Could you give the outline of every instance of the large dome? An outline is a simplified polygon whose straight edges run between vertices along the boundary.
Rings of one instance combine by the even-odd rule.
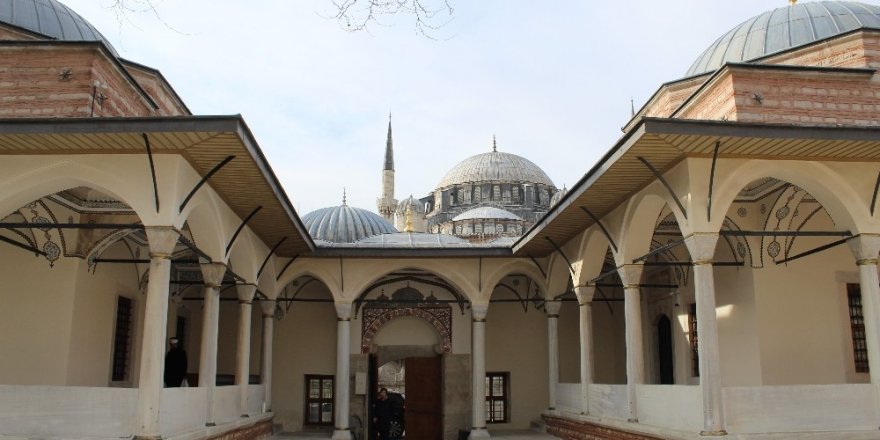
[[[442,179],[436,188],[441,189],[458,184],[478,182],[513,182],[538,183],[550,186],[554,186],[552,181],[545,172],[532,162],[518,155],[494,151],[487,153],[479,154],[468,158],[456,165]]]
[[[0,21],[9,24],[43,35],[59,40],[72,41],[102,41],[115,56],[116,52],[109,42],[96,28],[75,12],[56,0],[5,0],[0,2]]]
[[[377,214],[361,208],[351,207],[344,204],[340,206],[324,208],[306,214],[302,219],[305,226],[313,239],[336,243],[349,243],[378,234],[396,233],[397,231],[392,224]]]
[[[819,1],[786,6],[765,12],[742,23],[723,35],[704,51],[687,72],[687,77],[716,70],[727,62],[742,62],[752,60],[861,28],[880,28],[880,7],[856,2],[838,1]]]

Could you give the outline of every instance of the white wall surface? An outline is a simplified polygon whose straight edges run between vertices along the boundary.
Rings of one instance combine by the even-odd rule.
[[[701,430],[703,425],[702,414],[702,399],[699,386],[687,385],[638,385],[637,390],[637,405],[639,422],[644,424],[692,432]]]
[[[792,432],[867,430],[877,430],[877,406],[874,386],[866,384],[849,384],[845,385],[813,385],[746,387],[727,387],[723,388],[725,419],[728,432],[733,433]]]
[[[32,438],[39,437],[62,437],[66,438],[83,437],[129,437],[134,430],[135,414],[138,394],[136,389],[47,386],[16,386],[0,385],[0,434]]]

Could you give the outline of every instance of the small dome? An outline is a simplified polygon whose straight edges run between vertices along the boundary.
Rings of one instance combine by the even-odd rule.
[[[563,187],[563,188],[555,193],[551,198],[550,203],[550,207],[554,206],[567,194],[568,190],[567,188]]]
[[[482,206],[464,212],[453,218],[453,222],[473,219],[497,219],[522,221],[522,218],[506,210],[488,206]]]
[[[543,170],[529,160],[517,155],[503,152],[494,151],[487,153],[479,154],[468,158],[453,167],[441,180],[436,188],[441,189],[458,184],[477,182],[507,182],[538,183],[550,186],[554,186],[553,182]]]
[[[716,70],[728,62],[743,62],[752,60],[848,32],[860,28],[880,28],[880,7],[856,2],[838,1],[818,1],[787,6],[768,11],[752,18],[735,27],[717,40],[699,56],[688,71],[686,76],[692,76]]]
[[[397,232],[393,225],[377,214],[361,208],[351,207],[344,205],[319,209],[305,215],[302,219],[305,226],[313,239],[336,243],[351,243],[363,238],[379,234],[385,234]]]
[[[102,41],[114,55],[118,55],[113,47],[109,42],[98,30],[82,17],[72,10],[58,1],[54,0],[17,0],[13,1],[0,1],[0,22],[8,24],[58,40],[71,41]]]
[[[412,212],[415,213],[424,213],[425,209],[421,201],[415,199],[412,195],[407,198],[399,202],[396,213],[401,214],[405,214],[407,206],[411,206]]]

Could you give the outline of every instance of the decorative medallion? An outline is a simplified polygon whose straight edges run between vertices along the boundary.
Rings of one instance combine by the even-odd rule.
[[[783,207],[777,210],[775,214],[776,218],[779,220],[781,220],[788,216],[790,209],[788,206],[783,206]]]
[[[41,216],[37,216],[33,218],[31,222],[38,225],[47,225],[51,223],[49,219],[45,217]],[[47,226],[37,226],[37,228],[44,232],[48,232],[51,228]]]
[[[742,218],[744,218],[747,216],[748,212],[746,208],[745,207],[741,207],[737,210],[737,214]]]
[[[767,209],[766,205],[762,203],[760,206],[760,213],[762,214],[766,214]]]
[[[60,257],[61,251],[60,247],[52,241],[46,241],[41,249],[45,252],[47,260],[50,262],[50,267]]]
[[[779,242],[775,240],[773,240],[768,246],[768,253],[772,258],[776,258],[779,254],[781,249],[781,246]]]

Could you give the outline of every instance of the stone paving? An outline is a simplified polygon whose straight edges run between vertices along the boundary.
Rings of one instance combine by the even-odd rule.
[[[501,431],[490,431],[492,440],[559,440],[548,434],[527,430],[503,430]],[[330,434],[323,432],[315,432],[307,433],[280,433],[273,436],[273,440],[303,440],[330,439]]]

